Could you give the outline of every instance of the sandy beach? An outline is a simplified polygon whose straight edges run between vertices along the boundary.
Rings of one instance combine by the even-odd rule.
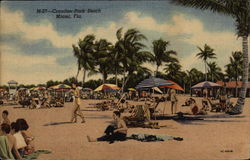
[[[66,103],[65,107],[61,108],[41,109],[30,109],[22,108],[18,105],[10,106],[0,106],[1,112],[6,109],[10,112],[9,120],[14,121],[18,118],[25,118],[30,126],[30,130],[35,137],[35,143],[36,149],[45,149],[53,152],[50,154],[41,154],[38,159],[43,160],[123,160],[163,160],[167,159],[172,160],[181,160],[185,159],[196,160],[206,160],[221,159],[225,160],[246,159],[250,158],[250,118],[249,113],[250,99],[246,99],[246,102],[243,114],[234,116],[226,115],[222,113],[209,113],[204,120],[187,121],[163,120],[158,120],[161,127],[160,129],[138,128],[129,128],[128,135],[135,133],[140,133],[181,137],[185,140],[181,141],[174,141],[176,140],[157,142],[143,142],[132,140],[110,144],[106,142],[99,142],[91,143],[87,141],[86,135],[90,135],[93,137],[101,137],[106,126],[112,121],[112,111],[98,111],[88,104],[97,102],[101,100],[82,100],[81,108],[85,116],[86,123],[82,124],[79,118],[78,123],[68,123],[70,119],[72,107],[72,103]],[[188,110],[188,107],[180,107],[188,96],[178,96],[179,100],[178,107],[180,111]],[[170,105],[167,101],[166,108],[166,114],[170,114]],[[162,102],[158,108],[163,109],[164,105]],[[236,98],[231,100],[235,102]]]

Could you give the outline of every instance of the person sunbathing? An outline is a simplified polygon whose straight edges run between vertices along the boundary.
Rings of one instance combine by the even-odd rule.
[[[105,135],[96,139],[92,138],[91,137],[87,135],[87,138],[89,142],[103,141],[107,141],[111,143],[113,143],[115,141],[122,141],[126,140],[127,132],[128,129],[125,122],[124,121],[121,117],[121,113],[118,111],[114,111],[113,114],[113,118],[115,122],[115,126],[113,126],[109,125],[105,131]]]

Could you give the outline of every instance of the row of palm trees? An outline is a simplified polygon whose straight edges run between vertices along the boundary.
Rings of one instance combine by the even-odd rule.
[[[87,35],[83,39],[79,39],[78,46],[73,45],[73,51],[74,55],[77,59],[78,68],[76,78],[81,70],[83,71],[83,84],[85,81],[87,71],[89,76],[96,74],[102,74],[102,83],[106,83],[109,75],[113,75],[115,78],[115,83],[118,84],[118,82],[122,84],[123,89],[129,80],[131,84],[138,81],[131,80],[131,76],[134,79],[139,77],[144,78],[152,75],[163,78],[172,80],[188,88],[196,83],[206,80],[214,81],[221,80],[225,80],[225,75],[228,79],[232,79],[238,81],[243,72],[242,60],[243,62],[243,55],[241,51],[232,52],[232,56],[230,58],[230,63],[225,66],[226,69],[224,74],[221,69],[215,61],[211,61],[209,60],[217,59],[215,50],[207,44],[202,47],[198,47],[198,52],[196,56],[204,62],[205,68],[205,74],[194,68],[190,70],[183,70],[181,65],[177,57],[177,52],[168,49],[170,42],[162,39],[154,40],[152,43],[152,52],[146,50],[146,46],[142,42],[148,38],[136,29],[129,29],[122,35],[122,27],[116,32],[117,42],[113,44],[105,39],[97,40],[93,34]],[[156,68],[154,72],[143,66],[146,63],[151,63],[155,64]],[[159,68],[163,66],[163,72],[159,72]],[[139,76],[140,73],[143,76]]]
[[[144,49],[147,47],[143,44],[143,41],[147,40],[146,36],[136,29],[128,29],[123,35],[122,28],[119,28],[116,33],[117,40],[115,44],[113,44],[105,39],[96,40],[95,35],[91,34],[86,36],[82,39],[79,39],[78,45],[73,45],[73,51],[74,55],[77,59],[78,69],[76,77],[78,77],[79,72],[82,70],[83,72],[83,82],[85,82],[87,70],[88,72],[88,77],[94,74],[101,73],[103,78],[103,83],[105,83],[107,79],[109,74],[115,75],[116,83],[118,83],[118,75],[123,77],[122,89],[126,84],[132,75],[137,72],[150,72],[149,68],[143,67],[143,64],[147,63],[156,63],[156,72],[158,72],[160,66],[164,63],[169,63],[178,62],[176,57],[177,53],[171,50],[167,50],[169,42],[162,39],[157,40],[153,41],[153,53],[152,53]]]
[[[210,10],[214,12],[230,16],[234,19],[237,36],[242,38],[242,42],[243,64],[242,72],[243,76],[242,75],[243,82],[241,92],[238,99],[236,104],[231,114],[237,114],[242,113],[243,107],[245,103],[245,99],[248,86],[249,67],[248,56],[248,39],[250,32],[250,1],[248,0],[194,0],[171,0],[171,2],[175,4],[180,5],[187,7],[197,8],[203,10]]]

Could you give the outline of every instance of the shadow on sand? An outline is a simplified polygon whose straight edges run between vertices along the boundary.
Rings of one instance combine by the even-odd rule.
[[[52,122],[44,124],[43,126],[47,126],[60,125],[67,124],[71,124],[73,123],[68,121],[66,122]]]
[[[246,116],[240,115],[233,115],[223,114],[205,115],[185,115],[181,112],[176,115],[164,115],[153,117],[152,118],[152,119],[159,120],[173,120],[179,123],[189,125],[205,125],[205,124],[201,122],[250,122],[247,120],[230,120],[230,118],[243,118]],[[221,119],[222,118],[224,119]]]

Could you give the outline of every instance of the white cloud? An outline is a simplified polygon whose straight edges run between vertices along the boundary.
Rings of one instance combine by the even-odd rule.
[[[228,58],[231,54],[232,51],[241,50],[241,41],[236,39],[235,33],[226,31],[220,32],[210,32],[205,30],[202,22],[196,19],[190,18],[183,14],[174,15],[170,20],[159,23],[153,17],[147,16],[142,13],[136,12],[128,12],[118,22],[110,21],[104,26],[97,27],[93,26],[89,26],[85,28],[82,28],[80,32],[74,35],[69,34],[67,35],[60,35],[49,21],[43,21],[43,23],[30,24],[25,21],[23,13],[19,11],[13,12],[4,7],[1,7],[1,33],[13,34],[17,34],[21,35],[24,41],[30,41],[42,39],[47,39],[52,43],[54,47],[66,47],[71,48],[71,45],[76,43],[79,38],[89,34],[94,33],[98,38],[105,38],[112,42],[116,42],[116,38],[115,34],[118,28],[123,27],[125,32],[129,28],[136,28],[143,32],[147,37],[147,32],[154,33],[159,33],[167,37],[179,36],[184,38],[172,39],[166,39],[172,42],[185,42],[194,46],[194,50],[198,46],[202,46],[206,43],[216,50],[218,62],[222,68],[228,61]],[[45,82],[50,79],[55,79],[62,80],[70,76],[74,76],[76,72],[76,63],[68,66],[59,66],[55,61],[57,57],[47,56],[34,57],[28,56],[20,56],[20,53],[17,54],[15,50],[9,46],[5,46],[1,45],[3,66],[1,66],[7,71],[2,73],[4,78],[1,81],[5,82],[11,79],[19,78],[22,83],[26,82],[29,83],[40,83]],[[196,63],[198,67],[202,64],[195,56],[195,54],[192,50],[192,53],[185,53],[189,56],[180,57],[180,61],[183,66],[184,70],[188,69]],[[24,70],[33,67],[42,71],[34,73],[20,73],[14,72],[15,69]],[[43,69],[35,67],[40,64],[48,67]],[[47,72],[41,72],[47,69]],[[57,73],[55,70],[56,67]]]

